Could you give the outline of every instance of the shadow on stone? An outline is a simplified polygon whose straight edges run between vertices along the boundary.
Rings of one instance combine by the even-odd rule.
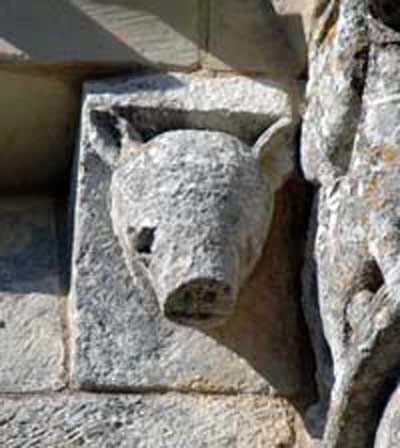
[[[29,294],[36,293],[59,294],[59,268],[57,256],[57,238],[55,222],[55,209],[54,198],[47,197],[23,196],[3,198],[0,203],[0,225],[2,230],[0,241],[0,285],[2,294]]]
[[[3,1],[0,13],[0,37],[14,46],[29,57],[38,62],[53,62],[48,60],[50,54],[57,55],[60,61],[74,61],[78,53],[81,60],[93,61],[105,54],[109,54],[114,61],[136,61],[140,64],[146,61],[119,39],[103,28],[69,1],[65,0],[38,0],[31,4],[24,1]]]
[[[289,399],[302,411],[316,399],[316,393],[314,383],[314,361],[300,303],[300,273],[302,265],[302,247],[304,235],[302,227],[305,221],[300,218],[306,214],[305,185],[298,181],[290,181],[283,190],[277,194],[275,214],[268,239],[261,259],[247,284],[241,292],[235,312],[228,324],[206,333],[220,343],[236,353],[265,379],[279,393],[290,389]]]
[[[208,67],[245,73],[263,73],[272,78],[295,78],[304,72],[306,61],[306,46],[301,17],[297,15],[287,15],[279,16],[269,2],[220,0],[192,0],[183,6],[181,2],[167,3],[161,0],[115,0],[109,1],[97,0],[95,6],[64,0],[38,0],[31,5],[23,1],[3,0],[0,15],[0,38],[27,58],[38,64],[71,63],[79,65],[91,63],[100,64],[115,64],[121,68],[138,69],[142,67],[175,67],[198,68],[201,64]],[[288,30],[297,37],[291,39],[287,36]]]

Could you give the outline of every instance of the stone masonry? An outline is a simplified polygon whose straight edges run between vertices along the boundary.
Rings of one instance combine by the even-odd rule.
[[[296,145],[307,58],[306,39],[311,22],[312,6],[307,0],[262,2],[257,0],[235,1],[192,0],[183,2],[143,1],[42,0],[32,3],[4,0],[0,6],[0,219],[2,231],[0,247],[0,447],[130,447],[157,448],[236,447],[300,448],[312,446],[302,416],[307,405],[314,401],[313,355],[303,320],[300,301],[302,253],[307,216],[308,190],[296,171]],[[153,202],[144,193],[154,191]]]
[[[255,448],[384,448],[400,446],[399,382],[400,350],[399,264],[400,6],[397,0],[91,0],[1,0],[0,15],[0,447]]]

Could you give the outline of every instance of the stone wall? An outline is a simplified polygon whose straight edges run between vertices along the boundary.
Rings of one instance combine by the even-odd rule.
[[[44,188],[52,185],[66,173],[73,149],[73,132],[78,124],[80,88],[83,80],[138,71],[171,69],[188,72],[207,70],[211,72],[238,72],[262,76],[290,84],[304,75],[307,57],[306,44],[312,6],[309,0],[290,2],[274,0],[273,4],[259,0],[230,1],[226,4],[220,1],[199,0],[166,2],[161,0],[143,1],[136,0],[116,1],[41,0],[29,6],[26,2],[4,0],[0,13],[0,46],[2,115],[0,127],[1,143],[7,147],[0,166],[7,166],[7,171],[1,175],[0,189]],[[40,175],[28,167],[40,160],[42,168]],[[22,99],[33,106],[19,108]],[[15,129],[18,123],[24,124],[23,130]],[[40,113],[47,108],[51,113]],[[10,111],[9,104],[15,104]]]
[[[301,276],[310,191],[294,168],[276,192],[271,226],[260,260],[240,292],[234,314],[223,326],[209,330],[185,327],[168,321],[160,312],[144,285],[132,287],[108,213],[114,131],[108,122],[90,120],[100,101],[105,112],[127,106],[110,102],[108,96],[117,97],[120,83],[156,72],[170,72],[171,79],[221,80],[221,85],[238,84],[225,94],[222,86],[215,104],[228,103],[222,115],[216,114],[216,105],[188,114],[168,105],[166,118],[159,114],[166,130],[186,126],[231,132],[252,146],[265,129],[288,112],[296,136],[307,68],[307,41],[313,5],[309,0],[284,1],[234,0],[147,1],[135,0],[39,0],[31,3],[3,0],[0,9],[0,176],[2,236],[0,242],[0,445],[10,447],[36,446],[209,447],[311,447],[302,418],[306,407],[317,398],[313,378],[314,359],[301,309]],[[283,103],[266,96],[260,86],[275,90],[286,99]],[[153,106],[152,121],[169,100],[163,92],[161,104]],[[235,95],[239,110],[228,104]],[[259,104],[259,123],[255,118],[256,100]],[[243,137],[248,122],[254,129]],[[85,144],[95,134],[96,145]],[[91,81],[111,77],[103,83]],[[147,132],[154,124],[143,126]]]

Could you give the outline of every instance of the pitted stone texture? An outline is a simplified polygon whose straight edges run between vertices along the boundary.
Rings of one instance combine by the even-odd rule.
[[[316,348],[322,399],[331,391],[324,443],[327,448],[348,446],[360,448],[371,445],[377,422],[377,405],[381,389],[400,357],[398,338],[400,333],[399,280],[400,241],[399,226],[400,209],[399,196],[399,118],[398,71],[400,34],[389,27],[378,17],[372,18],[369,7],[374,3],[366,0],[339,1],[321,2],[320,16],[316,23],[311,49],[311,75],[308,87],[309,105],[303,129],[302,154],[303,167],[308,178],[320,185],[316,203],[316,218],[312,224],[315,234],[310,242],[315,263],[306,280],[306,289],[315,280],[315,292],[305,295],[305,308]],[[317,308],[321,322],[313,320]]]
[[[135,277],[127,269],[119,243],[113,233],[108,201],[111,183],[112,168],[101,160],[97,153],[110,151],[108,147],[87,145],[87,138],[92,129],[83,127],[82,132],[81,151],[75,229],[74,263],[72,284],[73,334],[76,338],[73,346],[72,381],[82,387],[97,388],[117,387],[121,388],[154,387],[187,388],[215,390],[270,390],[263,378],[241,361],[237,355],[224,347],[211,337],[200,332],[177,326],[162,318],[155,297],[138,270]]]
[[[294,424],[295,412],[285,400],[256,397],[224,397],[179,395],[178,394],[123,396],[78,394],[70,396],[36,397],[25,399],[0,399],[0,420],[1,424],[0,445],[9,448],[18,448],[37,444],[42,447],[71,447],[150,448],[229,448],[233,447],[244,448],[303,448],[297,444]]]
[[[339,0],[321,1],[320,18],[315,22],[310,45],[310,61],[309,80],[307,86],[307,98],[308,104],[304,120],[302,136],[302,147],[306,148],[301,152],[303,170],[307,178],[316,183],[329,183],[336,177],[345,173],[349,165],[361,111],[361,97],[364,83],[368,52],[367,22],[366,24],[367,8],[366,0],[345,2]]]
[[[398,386],[388,401],[388,402],[381,417],[375,439],[374,448],[393,448],[400,445],[400,390]]]
[[[224,323],[232,314],[238,293],[252,271],[262,252],[272,217],[274,196],[268,177],[249,147],[236,138],[224,133],[190,130],[163,133],[132,154],[115,173],[111,187],[113,228],[124,250],[125,261],[133,271],[139,262],[149,274],[162,312],[170,319],[179,323],[207,328]]]
[[[98,119],[99,95],[87,93],[84,102],[81,129],[80,154],[77,169],[77,195],[76,202],[71,307],[73,343],[72,348],[72,382],[80,387],[93,389],[112,388],[133,390],[139,387],[209,391],[236,391],[269,392],[274,390],[286,395],[299,396],[304,387],[304,370],[309,366],[296,345],[302,339],[298,305],[296,301],[296,264],[292,264],[298,255],[294,250],[297,243],[290,230],[294,224],[288,211],[294,205],[285,194],[276,216],[276,227],[285,231],[277,232],[268,246],[268,257],[280,262],[272,263],[263,258],[263,270],[259,270],[239,301],[237,310],[232,321],[216,331],[204,332],[175,325],[161,316],[157,301],[146,277],[140,268],[132,275],[125,262],[122,249],[112,230],[110,189],[112,176],[118,166],[119,153],[125,153],[124,143],[129,131],[119,132],[113,121]],[[113,117],[111,110],[117,99],[104,91],[102,97],[103,116]]]
[[[211,77],[170,73],[86,83],[84,88],[86,95],[90,95],[94,118],[104,122],[110,114],[125,117],[137,131],[143,134],[146,140],[164,131],[179,129],[198,129],[222,131],[235,136],[252,145],[265,129],[283,117],[291,118],[295,127],[297,120],[297,115],[293,109],[292,100],[286,87],[261,78],[251,79],[239,76]],[[107,110],[101,113],[105,106]]]
[[[53,200],[44,198],[20,198],[14,197],[0,201],[0,225],[2,230],[0,241],[0,392],[29,392],[48,389],[60,389],[64,381],[63,356],[63,338],[60,309],[57,250],[57,240],[55,230],[55,212]]]

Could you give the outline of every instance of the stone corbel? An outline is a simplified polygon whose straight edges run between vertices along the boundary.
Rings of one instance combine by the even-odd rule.
[[[258,316],[283,314],[297,335],[298,308],[290,286],[282,286],[282,292],[258,290],[255,294],[246,293],[258,309],[251,318],[242,300],[239,306],[246,319],[237,318],[238,299],[263,251],[274,210],[274,197],[293,169],[294,137],[298,121],[292,102],[294,95],[284,87],[262,79],[251,79],[240,76],[209,76],[168,73],[90,82],[84,88],[79,149],[75,171],[75,210],[73,260],[70,308],[74,339],[71,362],[72,382],[85,387],[133,388],[145,385],[152,387],[180,387],[184,389],[265,391],[277,386],[284,396],[297,393],[301,379],[286,383],[274,368],[275,341],[258,356],[257,364],[248,352],[249,340],[268,338],[273,329],[255,329],[253,321]],[[276,310],[267,310],[263,303],[269,297],[276,302]],[[236,318],[242,329],[231,328]],[[281,294],[287,301],[287,310],[279,298]],[[290,369],[301,378],[297,365]],[[298,350],[289,362],[295,365]],[[283,348],[278,360],[288,355]],[[237,353],[250,359],[243,363]]]
[[[293,140],[296,123],[286,93],[278,88],[242,78],[199,78],[180,75],[153,75],[119,84],[114,105],[91,107],[90,116],[101,126],[97,131],[95,148],[103,137],[105,145],[118,147],[111,164],[114,168],[111,185],[111,213],[114,232],[120,242],[126,264],[133,277],[142,271],[157,295],[160,308],[165,316],[178,323],[206,328],[222,324],[230,317],[239,291],[251,273],[262,252],[273,213],[274,194],[293,169]],[[101,157],[110,157],[107,149]]]
[[[167,131],[142,144],[132,141],[129,155],[125,155],[114,173],[111,186],[113,228],[123,249],[125,261],[133,276],[140,268],[146,272],[157,297],[161,311],[168,318],[180,324],[208,328],[225,323],[232,314],[239,291],[253,270],[262,253],[273,214],[275,190],[279,188],[293,167],[291,153],[293,134],[293,122],[287,117],[282,117],[262,134],[252,148],[240,139],[226,132],[192,129]]]

